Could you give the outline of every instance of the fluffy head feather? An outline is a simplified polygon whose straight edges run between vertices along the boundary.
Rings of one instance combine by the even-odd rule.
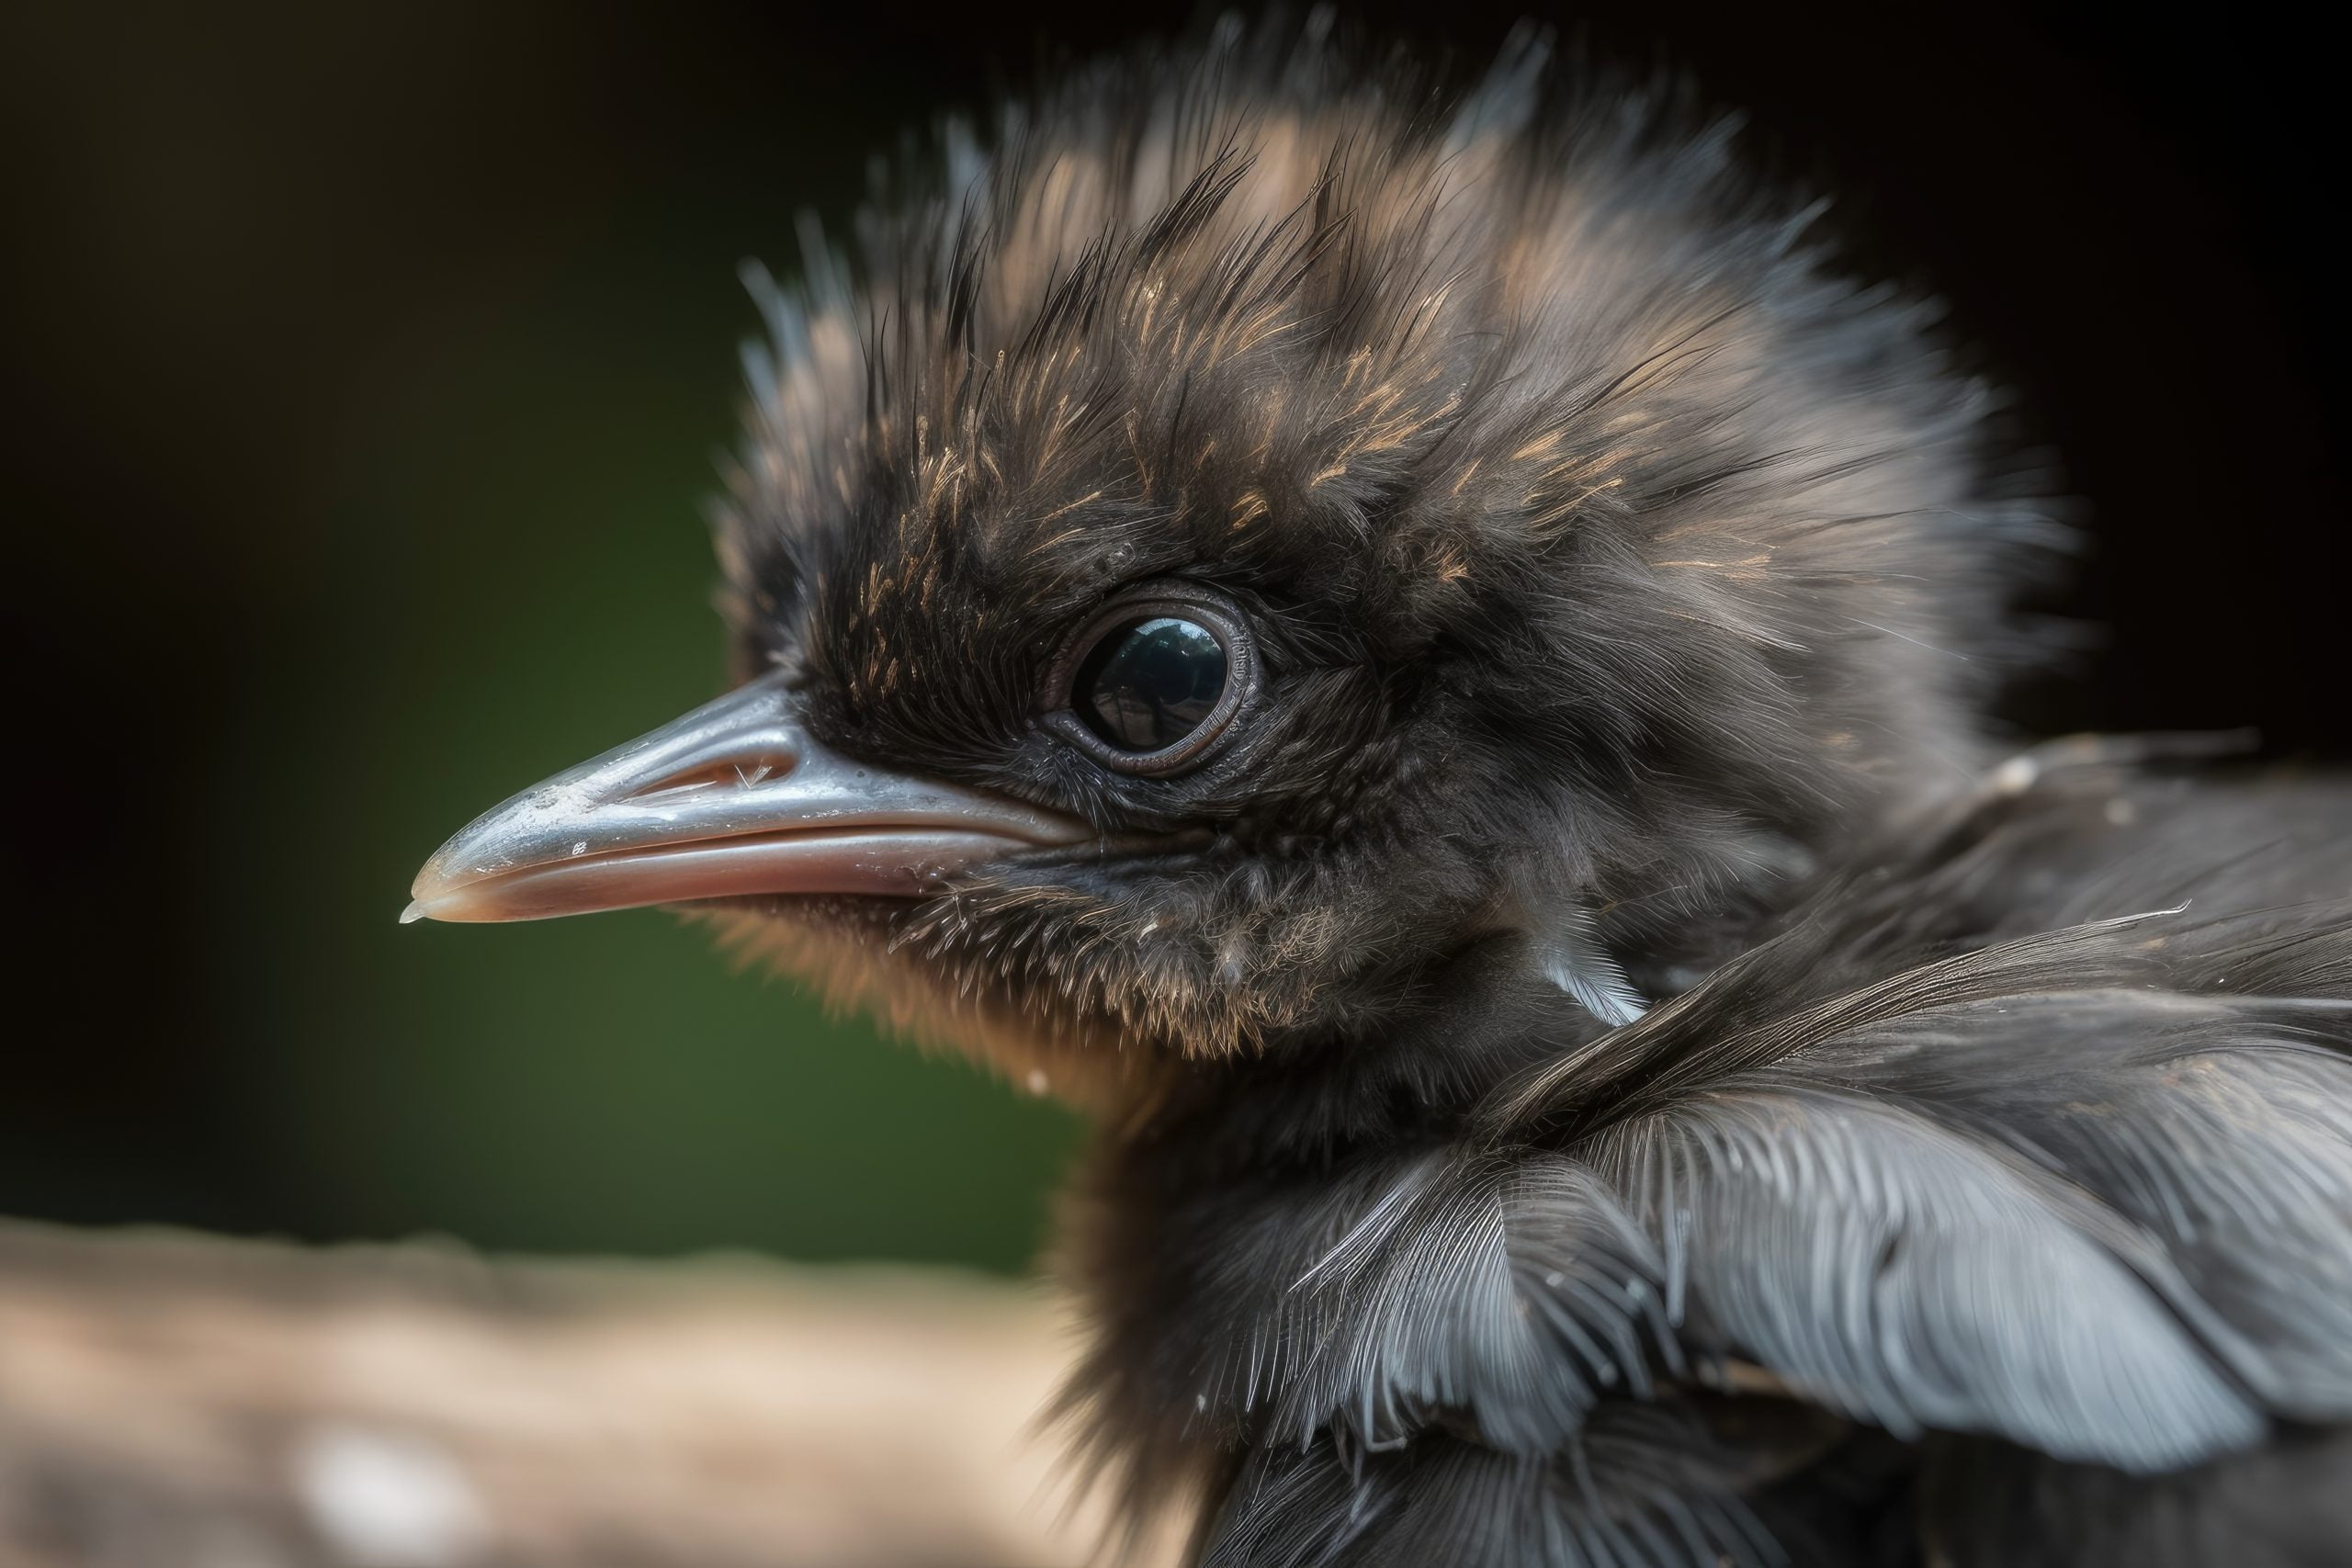
[[[1210,1055],[1367,1033],[1393,1023],[1466,954],[1504,945],[1603,1012],[1626,1010],[1683,938],[1808,865],[1820,845],[1973,770],[1973,698],[2013,645],[1996,609],[2021,548],[2049,528],[1986,477],[1984,389],[1956,375],[1928,336],[1928,307],[1849,280],[1805,237],[1812,210],[1749,178],[1731,159],[1732,124],[1701,117],[1679,92],[1552,66],[1531,36],[1468,85],[1407,57],[1356,61],[1310,21],[1096,67],[882,174],[846,257],[811,237],[800,282],[763,290],[775,343],[752,354],[753,430],[721,522],[722,548],[744,660],[795,669],[821,736],[847,750],[1075,810],[1143,848],[1089,863],[1002,872],[911,911],[796,906],[791,941],[867,953],[869,989],[919,986],[949,1035],[1047,1052],[1109,1043]],[[1114,775],[1039,728],[1040,685],[1063,637],[1121,586],[1172,575],[1227,592],[1254,622],[1264,671],[1238,743],[1181,779]]]

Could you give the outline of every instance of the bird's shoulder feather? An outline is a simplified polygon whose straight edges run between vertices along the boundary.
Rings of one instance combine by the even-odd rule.
[[[1139,1451],[1236,1453],[1203,1551],[1210,1563],[1437,1561],[1504,1564],[1773,1562],[1806,1540],[1805,1497],[1859,1442],[1915,1441],[1898,1486],[1954,1562],[2027,1561],[1952,1498],[2004,1492],[2057,1512],[2103,1488],[2219,1509],[2278,1491],[2272,1469],[2343,1468],[2352,1409],[2352,901],[2317,897],[2341,837],[2298,843],[2298,824],[2342,820],[2329,785],[2182,788],[2137,775],[2101,773],[1975,801],[1901,855],[1830,885],[1772,935],[1640,1019],[1527,1066],[1443,1135],[1230,1182],[1204,1207],[1170,1196],[1151,1314],[1155,1354],[1102,1359],[1159,1386],[1094,1387],[1106,1411],[1174,1408]],[[2112,901],[2155,889],[2191,907],[2134,911]],[[2268,1559],[2290,1563],[2299,1526],[2282,1520]],[[2077,819],[2086,810],[2115,830],[2104,854]],[[2094,1541],[2065,1561],[2124,1560]]]

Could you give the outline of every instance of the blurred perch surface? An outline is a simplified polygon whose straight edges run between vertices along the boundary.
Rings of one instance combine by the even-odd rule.
[[[1067,1509],[1053,1471],[1058,1445],[1035,1427],[1070,1348],[1057,1313],[1035,1289],[911,1269],[808,1269],[741,1260],[672,1266],[486,1261],[451,1247],[300,1248],[164,1233],[85,1234],[0,1223],[0,1568],[169,1564],[195,1568],[425,1568],[537,1564],[996,1568],[1080,1562],[1094,1541],[1098,1516]]]

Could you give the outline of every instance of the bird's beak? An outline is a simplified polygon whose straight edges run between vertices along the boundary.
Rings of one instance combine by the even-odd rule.
[[[548,779],[483,815],[446,843],[420,871],[403,920],[505,921],[727,897],[786,894],[922,895],[956,872],[1027,851],[1080,843],[1092,835],[1080,821],[1003,797],[851,761],[820,746],[798,722],[794,694],[775,676],[760,679],[654,731]]]

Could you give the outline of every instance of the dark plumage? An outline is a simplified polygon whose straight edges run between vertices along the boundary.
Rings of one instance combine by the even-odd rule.
[[[746,682],[738,695],[493,812],[426,869],[418,913],[482,919],[702,897],[740,941],[1091,1109],[1100,1129],[1070,1209],[1065,1259],[1096,1325],[1068,1408],[1136,1508],[1198,1500],[1207,1564],[2318,1563],[2352,1550],[2352,795],[2337,779],[2186,771],[2152,742],[2065,741],[1998,763],[1980,716],[1993,681],[2036,649],[2002,606],[2066,536],[2000,459],[1988,391],[1952,370],[1923,302],[1850,282],[1807,236],[1811,212],[1739,169],[1730,131],[1668,90],[1555,67],[1526,39],[1467,89],[1408,59],[1357,62],[1310,22],[1095,68],[884,177],[846,262],[813,235],[798,286],[760,285],[775,343],[752,353],[753,425],[718,531]],[[1203,679],[1190,708],[1123,686],[1119,717],[1090,716],[1110,643],[1155,615],[1193,641],[1141,652]]]

